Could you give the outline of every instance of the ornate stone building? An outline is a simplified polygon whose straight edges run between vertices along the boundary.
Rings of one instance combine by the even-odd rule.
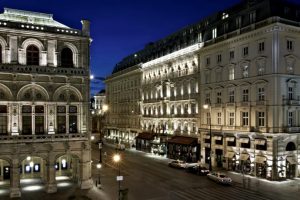
[[[189,26],[154,43],[149,44],[143,49],[127,57],[121,62],[117,64],[107,84],[109,90],[113,89],[112,85],[117,84],[116,80],[125,76],[130,83],[132,73],[137,80],[140,76],[140,97],[135,103],[140,106],[140,133],[136,138],[139,148],[149,150],[167,134],[167,155],[171,158],[178,158],[189,161],[198,159],[204,164],[248,174],[272,180],[277,180],[296,177],[300,175],[300,110],[300,91],[299,50],[300,39],[299,35],[300,5],[282,0],[244,0],[230,8],[207,17],[199,22]],[[120,98],[110,91],[107,97],[111,100]],[[110,100],[109,106],[113,110],[115,106]],[[117,110],[114,116],[116,121],[119,115]],[[133,95],[126,92],[127,97]],[[125,120],[126,126],[131,126]],[[117,88],[122,86],[120,81]],[[200,155],[194,156],[195,151]],[[209,109],[204,109],[204,104]]]
[[[89,123],[89,65],[90,27],[89,21],[82,20],[82,30],[73,29],[53,20],[53,15],[26,11],[5,8],[4,13],[0,14],[0,128],[0,180],[10,180],[10,197],[21,197],[20,179],[31,177],[41,178],[45,184],[47,193],[56,192],[56,175],[66,175],[76,180],[82,189],[90,188],[92,184],[91,175],[91,161],[89,136],[90,132]]]

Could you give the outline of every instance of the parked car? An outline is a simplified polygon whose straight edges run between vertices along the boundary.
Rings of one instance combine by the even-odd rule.
[[[212,180],[218,183],[223,184],[230,185],[232,183],[232,179],[224,174],[223,174],[219,172],[211,172],[207,174],[207,177]]]
[[[178,160],[174,160],[174,161],[169,162],[168,166],[176,168],[178,168],[182,169],[186,167],[186,163],[183,161]]]
[[[125,145],[123,144],[116,144],[116,150],[125,150]]]
[[[209,170],[205,167],[202,166],[198,164],[199,165],[197,165],[186,167],[186,171],[194,174],[201,175],[207,175],[209,172]]]

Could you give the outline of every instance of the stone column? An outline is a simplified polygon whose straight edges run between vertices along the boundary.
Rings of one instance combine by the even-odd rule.
[[[19,159],[17,158],[13,158],[11,167],[10,188],[10,198],[21,197],[20,184],[20,178]]]
[[[56,51],[57,41],[55,40],[48,40],[47,51],[48,52],[47,55],[47,62],[49,66],[57,66],[57,61],[55,60],[56,58]]]
[[[80,172],[80,182],[79,180],[80,188],[83,189],[89,189],[93,187],[93,181],[91,177],[91,160],[90,145],[87,143],[89,142],[86,142],[82,144],[83,148],[82,153],[81,160],[79,160]]]
[[[55,177],[56,175],[55,163],[55,159],[54,156],[50,156],[50,157],[47,162],[46,167],[47,180],[46,187],[46,192],[49,193],[53,193],[57,192],[57,186]]]
[[[11,132],[12,130],[11,134],[14,135],[19,135],[19,113],[20,115],[19,109],[19,105],[17,104],[12,104],[11,109],[12,109],[11,122]]]
[[[55,132],[55,123],[56,125],[55,119],[56,115],[55,114],[55,109],[56,111],[55,105],[49,104],[47,108],[47,126],[48,134],[54,134]]]
[[[10,34],[9,39],[10,55],[10,59],[9,59],[11,64],[17,64],[18,62],[18,37],[16,36],[11,36]],[[19,63],[21,64],[20,61]]]

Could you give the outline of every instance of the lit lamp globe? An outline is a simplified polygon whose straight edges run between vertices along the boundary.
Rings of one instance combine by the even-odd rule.
[[[99,163],[96,165],[97,169],[99,169],[103,166]]]
[[[121,159],[119,154],[115,154],[113,157],[114,162],[116,162],[116,163],[120,161],[120,159]]]

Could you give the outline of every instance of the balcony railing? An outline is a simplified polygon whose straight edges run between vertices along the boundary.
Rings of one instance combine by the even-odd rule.
[[[49,74],[56,74],[65,75],[82,76],[86,76],[88,75],[88,71],[86,69],[82,68],[69,68],[59,67],[39,66],[35,66],[21,65],[1,64],[0,66],[0,70],[3,72],[8,72],[13,73],[17,72],[18,73],[30,73]]]
[[[88,140],[88,138],[86,134],[54,134],[50,135],[46,134],[47,135],[20,135],[16,136],[6,135],[0,135],[0,143],[21,143],[19,142],[26,143],[30,143],[49,142],[70,141],[77,141]]]

